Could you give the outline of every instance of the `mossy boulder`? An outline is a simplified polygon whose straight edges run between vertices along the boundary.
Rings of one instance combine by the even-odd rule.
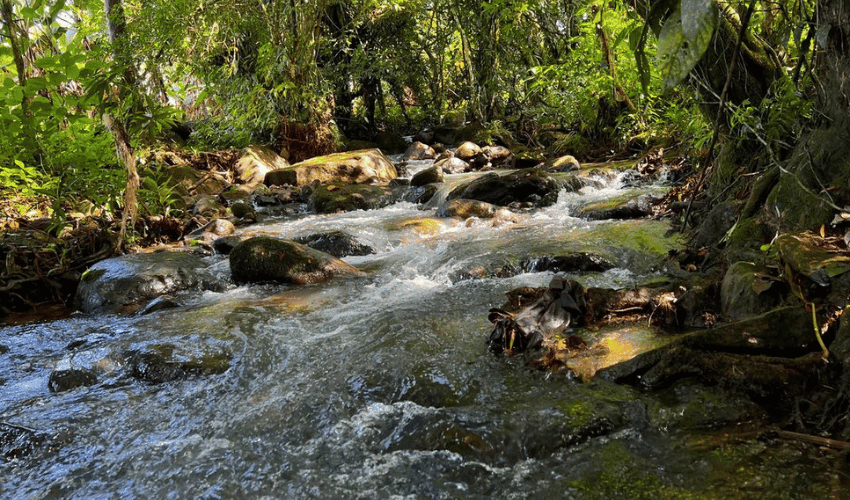
[[[617,219],[632,219],[645,217],[652,214],[652,208],[651,206],[654,196],[649,194],[628,194],[620,197],[616,197],[606,200],[587,204],[580,209],[577,214],[578,216],[592,220]]]
[[[726,320],[735,320],[748,318],[765,313],[780,303],[787,289],[785,282],[777,279],[772,276],[767,268],[748,262],[736,262],[730,266],[726,273],[721,286],[721,313]]]
[[[264,181],[266,185],[280,185],[287,184],[295,186],[303,186],[316,182],[322,184],[336,183],[359,184],[371,184],[386,183],[399,176],[395,167],[378,148],[331,154],[310,159],[285,168],[271,171],[266,174]]]
[[[308,204],[311,210],[318,214],[322,214],[360,210],[369,210],[384,207],[398,200],[395,193],[390,187],[383,186],[356,184],[341,184],[336,183],[332,184],[319,186],[313,191]]]
[[[358,269],[328,254],[295,242],[271,237],[256,237],[241,242],[230,252],[229,259],[232,277],[237,282],[263,282],[274,281],[295,284],[305,284],[321,282],[340,276],[357,276],[362,274]]]
[[[446,202],[446,204],[437,211],[437,217],[458,217],[464,219],[472,217],[485,218],[492,218],[501,207],[492,204],[477,200],[461,199],[455,199]]]

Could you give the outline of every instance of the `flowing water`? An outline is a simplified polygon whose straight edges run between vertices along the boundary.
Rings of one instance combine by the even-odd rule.
[[[623,192],[616,184],[561,196],[554,207],[489,221],[436,219],[433,211],[403,202],[380,210],[268,220],[244,231],[290,238],[341,228],[376,250],[375,254],[344,259],[367,274],[310,286],[244,286],[192,296],[183,307],[140,316],[85,316],[0,330],[0,421],[7,429],[22,429],[36,438],[28,454],[0,459],[0,498],[58,498],[329,498],[840,498],[848,492],[846,476],[812,446],[755,438],[765,416],[755,404],[694,384],[652,394],[600,380],[587,382],[528,369],[520,361],[492,355],[485,344],[490,331],[487,310],[504,304],[505,292],[520,286],[545,286],[553,273],[528,271],[534,258],[584,251],[604,256],[619,266],[603,273],[570,275],[588,286],[627,287],[660,276],[660,255],[677,244],[662,221],[588,221],[570,216],[581,203]],[[159,383],[145,382],[131,376],[126,353],[153,345],[229,358],[227,371]],[[606,347],[612,357],[595,361],[595,369],[656,345],[660,337],[646,328],[635,327],[573,332]],[[48,391],[51,370],[85,365],[98,373],[97,384],[64,392]],[[225,257],[210,257],[210,266],[223,275],[230,273]]]

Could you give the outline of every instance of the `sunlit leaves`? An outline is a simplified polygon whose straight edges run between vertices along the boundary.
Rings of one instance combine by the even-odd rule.
[[[667,20],[664,24],[658,38],[657,64],[662,76],[664,92],[669,91],[684,79],[698,62],[707,48],[717,24],[717,15],[715,6],[711,0],[682,0],[681,5]]]

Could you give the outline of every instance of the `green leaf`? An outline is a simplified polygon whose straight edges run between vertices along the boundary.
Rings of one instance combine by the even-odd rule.
[[[25,89],[30,93],[34,93],[47,88],[47,80],[43,77],[33,77],[26,80]]]
[[[20,14],[24,19],[33,20],[38,19],[40,13],[35,9],[31,7],[24,7],[20,10]]]
[[[667,92],[680,83],[690,72],[700,59],[707,48],[713,34],[717,21],[717,17],[711,9],[704,16],[694,39],[689,38],[684,31],[681,10],[677,9],[667,20],[662,28],[658,38],[657,59],[657,64],[663,80],[663,91]]]
[[[708,20],[708,16],[716,16],[715,9],[715,4],[710,0],[681,0],[681,10],[682,30],[686,38],[691,41],[696,41],[700,35],[700,32],[703,26]]]

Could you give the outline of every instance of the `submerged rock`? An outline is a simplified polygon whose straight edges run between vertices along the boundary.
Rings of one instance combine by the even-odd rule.
[[[101,261],[95,264],[84,273],[78,286],[75,298],[75,308],[87,313],[127,313],[132,312],[150,299],[163,295],[186,290],[222,290],[226,285],[209,271],[207,263],[199,256],[189,253],[162,252],[162,253],[130,254]]]
[[[315,213],[322,214],[360,210],[369,210],[383,207],[397,201],[395,193],[392,189],[382,186],[350,184],[332,184],[318,187],[313,191],[309,201],[309,206]]]
[[[158,343],[147,345],[139,349],[129,351],[125,353],[129,372],[134,378],[151,383],[162,383],[185,378],[189,376],[201,376],[219,374],[229,369],[232,358],[232,353],[224,347],[210,345],[191,349],[179,345]]]
[[[11,424],[4,422],[0,422],[0,457],[9,460],[29,455],[31,453],[44,442],[44,436],[40,434],[35,430],[20,426]]]
[[[398,176],[396,168],[379,149],[366,149],[317,157],[295,164],[289,167],[272,171],[267,174],[264,181],[266,185],[280,185],[287,184],[295,186],[304,186],[316,182],[323,184],[334,183],[363,184],[385,183],[390,181]]]
[[[338,276],[358,276],[363,274],[352,266],[328,254],[295,242],[269,237],[256,237],[243,241],[233,248],[229,257],[232,276],[236,282],[262,282],[275,281],[284,283],[301,284],[318,283]]]
[[[73,368],[65,370],[56,370],[51,373],[48,380],[48,387],[51,392],[62,392],[74,389],[80,387],[90,386],[97,383],[97,377],[95,373],[87,369],[79,368]]]

